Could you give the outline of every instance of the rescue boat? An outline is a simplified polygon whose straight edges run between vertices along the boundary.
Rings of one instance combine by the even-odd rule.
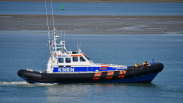
[[[17,74],[20,77],[24,80],[30,83],[134,83],[138,82],[145,83],[150,83],[156,76],[159,72],[161,72],[164,67],[162,63],[156,62],[149,63],[149,65],[145,67],[141,66],[139,68],[135,68],[135,66],[130,66],[128,67],[124,65],[104,64],[97,64],[93,62],[92,61],[88,56],[81,51],[81,49],[76,49],[78,50],[74,52],[72,51],[67,51],[66,47],[65,46],[65,39],[60,41],[57,45],[57,42],[56,42],[59,37],[55,33],[56,30],[54,28],[53,38],[52,42],[49,41],[50,52],[50,56],[48,60],[47,66],[47,70],[45,71],[38,70],[24,69],[19,70]]]

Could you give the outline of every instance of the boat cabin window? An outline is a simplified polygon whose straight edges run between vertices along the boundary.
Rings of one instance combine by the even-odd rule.
[[[88,56],[84,56],[89,60],[91,60]]]
[[[58,62],[61,63],[65,62],[64,61],[64,59],[62,58],[58,58]]]
[[[71,58],[65,58],[66,62],[67,63],[71,63]]]
[[[82,57],[80,57],[80,62],[82,62],[87,61]]]
[[[73,62],[77,62],[78,61],[78,57],[73,57]]]

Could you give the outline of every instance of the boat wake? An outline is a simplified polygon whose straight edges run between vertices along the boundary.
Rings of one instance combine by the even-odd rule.
[[[0,85],[19,85],[30,84],[24,81],[0,81]]]
[[[44,83],[39,83],[31,84],[25,81],[0,81],[0,86],[7,85],[21,85],[34,86],[43,86],[56,85],[57,83],[52,84]]]

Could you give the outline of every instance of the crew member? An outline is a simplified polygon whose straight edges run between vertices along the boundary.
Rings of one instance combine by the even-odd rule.
[[[138,62],[135,64],[135,68],[141,67],[140,66]]]
[[[143,68],[144,67],[148,66],[148,64],[146,60],[143,64]]]

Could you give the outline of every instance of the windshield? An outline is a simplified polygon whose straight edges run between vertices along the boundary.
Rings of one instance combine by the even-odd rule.
[[[84,56],[89,60],[91,60],[88,56]]]

